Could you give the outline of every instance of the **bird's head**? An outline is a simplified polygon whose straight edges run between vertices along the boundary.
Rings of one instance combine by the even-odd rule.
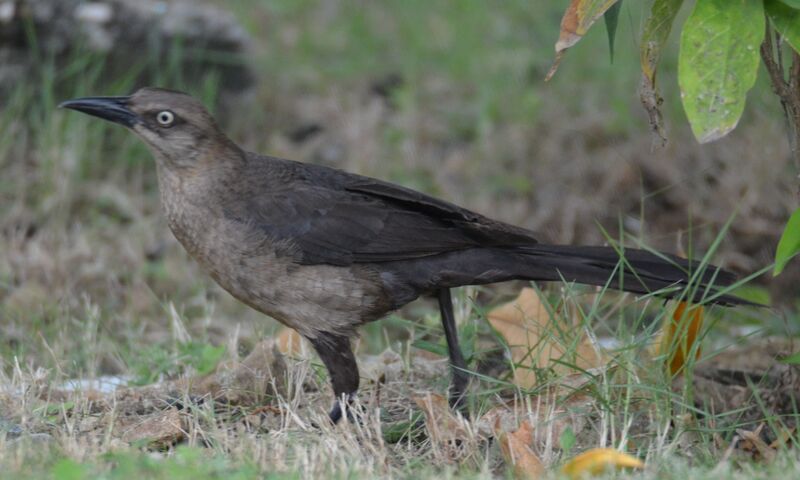
[[[158,88],[146,87],[129,96],[107,97],[88,97],[65,101],[58,106],[75,110],[126,126],[135,132],[148,146],[160,164],[169,169],[196,168],[203,157],[214,156],[214,150],[232,144],[219,129],[216,123],[201,102],[182,92]]]

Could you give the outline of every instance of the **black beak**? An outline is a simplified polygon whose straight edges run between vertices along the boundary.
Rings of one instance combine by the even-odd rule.
[[[61,103],[58,108],[66,108],[75,110],[132,128],[139,121],[137,115],[128,108],[130,97],[126,96],[119,96],[117,97],[88,97],[70,100]]]

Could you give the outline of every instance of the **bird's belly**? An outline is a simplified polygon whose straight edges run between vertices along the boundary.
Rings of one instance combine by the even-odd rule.
[[[182,235],[175,234],[187,250],[209,273],[220,286],[240,301],[311,338],[324,331],[350,335],[356,326],[386,314],[383,285],[367,276],[362,269],[324,265],[298,265],[284,244],[273,244],[261,237],[253,241],[254,235],[238,232],[227,225],[207,224],[202,236],[193,235],[190,241],[183,242]]]

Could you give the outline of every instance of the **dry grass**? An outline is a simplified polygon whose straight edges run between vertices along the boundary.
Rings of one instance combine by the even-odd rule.
[[[20,439],[7,436],[0,457],[5,473],[62,478],[59,469],[124,478],[124,473],[167,477],[181,470],[198,476],[275,474],[291,477],[496,477],[507,471],[490,434],[470,425],[455,455],[418,427],[411,439],[390,443],[422,417],[413,396],[446,390],[443,364],[418,367],[413,343],[439,341],[437,317],[425,302],[416,303],[389,319],[363,329],[361,360],[389,349],[401,359],[385,364],[373,358],[362,397],[369,413],[362,425],[325,426],[329,397],[325,375],[314,359],[291,361],[284,392],[236,408],[186,396],[190,389],[162,386],[204,372],[217,355],[211,346],[226,346],[222,359],[244,358],[276,324],[241,306],[214,285],[184,253],[161,220],[152,165],[144,149],[121,131],[56,111],[52,98],[107,91],[126,79],[90,80],[55,68],[58,86],[45,73],[8,95],[0,115],[0,347],[3,363],[1,417],[24,432]],[[528,2],[520,0],[495,9],[476,2],[461,10],[449,2],[410,2],[394,7],[348,2],[233,2],[258,43],[252,59],[259,70],[259,84],[238,103],[218,106],[227,130],[248,148],[300,160],[319,162],[407,184],[504,220],[539,230],[547,240],[576,243],[605,243],[599,224],[617,238],[618,232],[671,252],[705,251],[733,212],[739,211],[714,260],[745,273],[770,263],[774,242],[793,200],[794,179],[787,172],[788,148],[766,84],[758,87],[740,127],[728,138],[708,146],[696,146],[673,104],[666,107],[673,128],[669,147],[651,152],[646,119],[636,101],[635,44],[619,41],[616,65],[608,66],[591,37],[564,62],[556,84],[543,85],[556,19],[532,11]],[[648,461],[643,477],[755,475],[750,461],[731,461],[713,438],[711,422],[696,430],[675,420],[693,404],[687,392],[672,393],[670,383],[657,375],[643,375],[640,357],[659,317],[657,306],[622,306],[629,297],[609,297],[585,327],[621,339],[613,375],[595,380],[592,405],[575,410],[586,418],[573,451],[597,445],[622,446]],[[562,461],[558,419],[548,417],[553,400],[516,390],[506,381],[510,368],[483,317],[483,308],[514,292],[514,285],[459,293],[461,334],[471,338],[476,368],[485,375],[474,386],[473,412],[478,416],[504,401],[519,404],[516,415],[540,418],[539,452],[549,465]],[[718,312],[708,343],[723,347],[748,325],[764,323],[775,332],[795,332],[796,312]],[[181,433],[179,448],[138,443],[123,435],[142,417],[159,416],[176,397],[183,399],[176,413]],[[117,375],[155,386],[114,402],[87,391],[65,394],[59,386],[68,379]],[[794,453],[785,451],[761,473],[796,471]],[[555,287],[554,296],[588,308],[593,298]],[[796,289],[775,288],[784,305],[797,305]],[[668,62],[663,74],[667,98],[676,99]],[[314,124],[321,132],[299,141],[295,133]],[[727,442],[734,436],[735,421],[720,432]],[[622,25],[618,39],[624,39],[630,26]]]

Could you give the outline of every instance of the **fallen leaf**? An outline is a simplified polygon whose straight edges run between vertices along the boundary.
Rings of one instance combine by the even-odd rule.
[[[250,354],[243,361],[227,361],[218,365],[215,372],[191,382],[191,394],[197,396],[209,395],[216,399],[232,404],[259,404],[264,402],[264,396],[276,393],[282,393],[286,384],[288,373],[285,359],[274,339],[269,338],[258,343]]]
[[[687,302],[679,302],[673,314],[665,320],[666,324],[662,329],[659,340],[656,344],[656,355],[668,355],[667,362],[671,376],[682,372],[693,349],[695,350],[695,358],[700,358],[701,352],[699,345],[695,348],[695,344],[698,340],[698,335],[702,328],[704,315],[704,307],[699,305],[693,305]]]
[[[502,432],[497,435],[502,454],[507,464],[512,465],[514,473],[517,478],[528,479],[539,479],[545,474],[545,468],[541,461],[533,451],[530,445],[533,438],[533,428],[529,420],[524,420],[520,425],[518,429],[512,432]]]
[[[163,448],[174,444],[184,438],[186,433],[182,423],[180,412],[174,407],[145,417],[123,418],[117,420],[117,428],[121,433],[121,440],[130,443],[145,443],[152,448]]]
[[[795,427],[789,429],[782,427],[779,432],[777,437],[769,446],[771,448],[776,450],[780,448],[784,448],[794,442]]]
[[[531,388],[537,384],[537,372],[550,367],[557,373],[566,375],[576,371],[568,365],[573,365],[580,370],[586,370],[598,367],[605,363],[602,357],[583,334],[574,339],[562,338],[568,333],[564,330],[574,330],[572,325],[560,327],[550,315],[541,300],[538,293],[532,288],[524,288],[516,300],[494,309],[488,315],[488,319],[493,328],[501,335],[508,345],[516,368],[514,372],[514,383],[523,388]],[[561,360],[557,364],[551,360]],[[569,343],[577,345],[572,348]]]
[[[556,56],[553,65],[545,77],[545,81],[549,81],[555,73],[562,57],[566,50],[577,43],[587,32],[590,27],[610,8],[619,0],[571,0],[570,4],[565,12],[561,22],[559,38],[555,45]]]
[[[286,327],[285,327],[275,337],[278,349],[283,355],[292,357],[305,356],[310,352],[307,344],[300,334],[296,330]]]
[[[765,424],[761,424],[755,431],[750,431],[739,429],[735,432],[743,439],[739,444],[739,448],[752,454],[755,460],[762,460],[768,462],[772,462],[775,458],[777,454],[777,451],[769,445],[761,438],[760,434]]]
[[[448,400],[444,397],[437,394],[428,393],[423,395],[413,397],[414,401],[423,412],[425,416],[425,421],[431,440],[439,442],[452,440],[459,437],[459,433],[463,432],[463,423],[458,419],[449,406]]]
[[[459,459],[467,452],[466,443],[472,436],[468,430],[467,424],[463,418],[459,418],[450,408],[447,399],[440,395],[428,393],[423,395],[411,397],[424,414],[426,427],[431,444],[434,451],[434,455],[447,461],[455,461]]]
[[[579,478],[584,475],[597,475],[612,467],[617,469],[628,468],[640,469],[645,465],[638,459],[629,455],[610,448],[596,448],[585,452],[569,460],[562,468],[562,472],[572,478]]]

